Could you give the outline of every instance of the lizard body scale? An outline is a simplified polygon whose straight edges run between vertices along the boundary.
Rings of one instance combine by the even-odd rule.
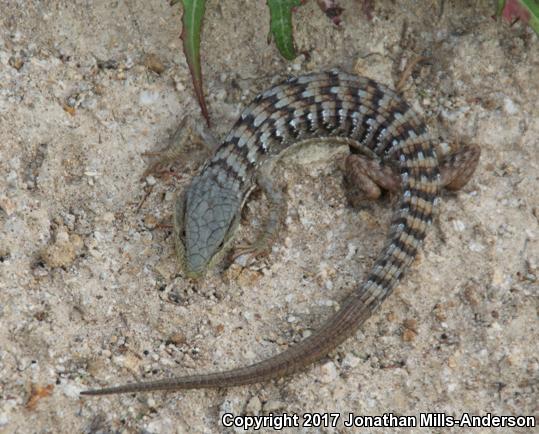
[[[225,371],[145,382],[85,391],[82,395],[98,395],[146,391],[225,387],[256,383],[291,374],[322,358],[356,331],[391,292],[413,260],[430,224],[441,185],[440,166],[433,140],[424,123],[397,93],[372,80],[333,70],[325,73],[314,73],[290,79],[263,92],[246,108],[223,142],[194,179],[184,195],[177,200],[175,220],[177,248],[187,275],[198,277],[221,256],[237,223],[241,207],[256,181],[256,174],[269,157],[277,155],[292,144],[314,138],[343,138],[348,140],[351,152],[365,155],[394,170],[400,184],[401,197],[394,212],[387,240],[364,282],[353,291],[338,310],[311,336],[282,352],[258,363]]]

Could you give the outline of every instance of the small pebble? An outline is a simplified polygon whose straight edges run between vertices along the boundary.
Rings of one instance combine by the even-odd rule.
[[[57,232],[54,242],[46,247],[41,253],[41,258],[45,264],[52,268],[63,267],[67,267],[73,263],[83,246],[83,240],[76,234],[72,234],[70,235],[63,229]]]
[[[144,64],[150,70],[158,74],[162,74],[165,70],[165,66],[158,56],[156,54],[152,53],[146,56]]]
[[[287,407],[286,403],[276,400],[269,400],[264,404],[263,409],[264,413],[276,412],[277,411],[283,409]]]
[[[22,68],[24,64],[24,60],[19,56],[14,56],[10,57],[8,62],[10,66],[17,70],[18,71]]]
[[[16,210],[17,209],[16,202],[10,198],[6,196],[1,196],[0,199],[0,209],[2,209],[8,217],[12,215]]]
[[[473,241],[471,241],[468,245],[469,250],[475,252],[479,253],[485,250],[485,246],[483,244]]]
[[[262,408],[262,405],[260,400],[257,396],[253,396],[249,401],[246,406],[245,411],[248,414],[255,415],[259,414]]]
[[[460,220],[454,220],[453,222],[453,226],[455,230],[459,232],[463,232],[464,231],[466,227],[464,223]]]
[[[408,329],[405,329],[402,334],[402,337],[403,341],[408,342],[415,340],[417,333],[412,330]]]
[[[145,430],[140,431],[152,434],[180,432],[176,430],[176,422],[174,422],[169,418],[165,418],[153,420],[147,424]]]
[[[146,177],[146,182],[148,186],[152,186],[156,184],[157,181],[156,181],[155,177],[154,177],[150,175]]]
[[[505,99],[504,97],[504,110],[507,114],[512,115],[516,114],[519,111],[515,104],[510,98],[506,97]]]
[[[141,91],[139,95],[139,104],[144,106],[145,105],[149,105],[153,104],[159,100],[160,96],[159,92],[155,91],[145,90],[146,91]]]
[[[146,228],[151,229],[152,229],[156,228],[159,222],[157,218],[156,218],[154,214],[147,214],[144,219],[144,224]]]
[[[357,357],[351,354],[346,354],[342,362],[342,367],[347,367],[354,368],[358,366],[361,360]]]
[[[175,345],[181,345],[185,343],[186,343],[187,340],[185,335],[183,333],[179,332],[174,332],[176,333],[171,334],[168,339],[169,342]]]
[[[100,219],[102,222],[110,224],[111,223],[116,219],[115,214],[111,212],[106,212],[101,215]]]
[[[302,332],[302,338],[305,339],[311,336],[312,334],[312,330],[307,329]]]
[[[330,383],[334,382],[338,376],[338,374],[337,369],[335,365],[331,360],[320,367],[320,379],[319,377],[320,382],[327,384]]]

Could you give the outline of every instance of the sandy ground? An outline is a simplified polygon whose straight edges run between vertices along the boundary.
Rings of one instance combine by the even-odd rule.
[[[183,279],[173,252],[169,223],[175,191],[185,188],[196,165],[171,165],[174,176],[140,178],[149,162],[140,154],[160,148],[184,116],[202,125],[181,48],[179,6],[171,8],[167,2],[3,1],[0,21],[0,431],[5,433],[110,432],[176,433],[228,432],[220,424],[222,414],[247,415],[297,413],[337,412],[342,415],[336,427],[289,430],[304,432],[342,432],[347,413],[378,415],[386,413],[415,416],[422,412],[516,415],[538,415],[538,376],[539,170],[539,38],[519,23],[512,27],[492,20],[493,2],[446,2],[442,11],[439,1],[406,2],[378,1],[370,22],[354,0],[342,1],[345,11],[341,30],[333,27],[311,0],[295,17],[297,45],[309,54],[287,64],[267,42],[268,21],[264,2],[209,1],[203,40],[205,86],[216,137],[223,137],[246,102],[261,90],[287,75],[335,67],[357,71],[394,87],[407,63],[420,54],[429,60],[414,69],[403,94],[439,131],[441,141],[479,144],[484,152],[474,179],[459,193],[445,196],[438,219],[410,273],[385,304],[356,335],[311,369],[285,380],[234,389],[129,395],[79,399],[78,392],[88,387],[240,366],[272,355],[313,331],[361,280],[383,243],[391,207],[390,197],[359,211],[346,207],[339,166],[343,149],[305,148],[285,161],[284,172],[290,202],[285,230],[268,258],[215,269],[199,285]],[[240,239],[259,223],[264,201],[258,197],[248,205]],[[147,67],[147,55],[154,55],[165,67],[160,75]],[[416,428],[413,432],[467,432],[459,429]],[[387,428],[370,432],[407,432],[411,430]],[[502,432],[532,432],[512,428]]]

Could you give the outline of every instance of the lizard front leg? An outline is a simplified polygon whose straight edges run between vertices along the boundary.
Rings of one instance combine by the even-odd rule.
[[[456,151],[443,156],[440,162],[441,186],[449,190],[458,190],[468,183],[476,168],[480,157],[481,151],[480,147],[476,145],[469,145]]]
[[[218,145],[217,141],[210,132],[196,127],[185,117],[181,121],[173,134],[167,139],[165,147],[161,150],[155,151],[144,152],[142,156],[151,158],[151,162],[145,171],[143,177],[153,174],[161,175],[165,171],[165,167],[177,161],[194,161],[196,166],[200,164],[210,155],[214,152]],[[201,152],[194,152],[190,149],[191,145],[195,145]]]
[[[287,203],[284,191],[284,185],[275,181],[274,171],[271,164],[267,167],[261,168],[255,179],[256,183],[264,193],[269,202],[269,212],[264,218],[260,229],[252,243],[246,244],[242,244],[234,248],[233,259],[242,255],[249,254],[256,256],[267,254],[270,250],[284,224],[287,212]]]

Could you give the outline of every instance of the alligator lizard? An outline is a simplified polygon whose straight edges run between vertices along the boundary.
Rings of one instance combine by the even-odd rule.
[[[351,151],[346,164],[362,185],[350,178],[350,185],[356,183],[361,199],[377,198],[380,187],[402,192],[393,216],[387,241],[363,283],[355,289],[337,312],[325,322],[317,332],[281,353],[255,364],[226,371],[159,380],[84,391],[81,395],[97,395],[145,391],[227,387],[262,382],[294,373],[322,358],[346,339],[370,316],[391,292],[415,257],[433,216],[434,206],[442,186],[453,189],[461,188],[470,178],[478,162],[480,151],[475,145],[444,156],[424,123],[398,94],[385,86],[369,79],[334,70],[326,73],[314,73],[290,79],[260,94],[242,113],[240,118],[184,194],[177,198],[175,213],[175,233],[176,249],[186,275],[198,278],[222,256],[229,246],[244,202],[256,184],[261,185],[274,206],[260,241],[267,241],[277,229],[279,210],[283,209],[279,192],[260,176],[269,159],[294,144],[308,139],[345,140]]]

